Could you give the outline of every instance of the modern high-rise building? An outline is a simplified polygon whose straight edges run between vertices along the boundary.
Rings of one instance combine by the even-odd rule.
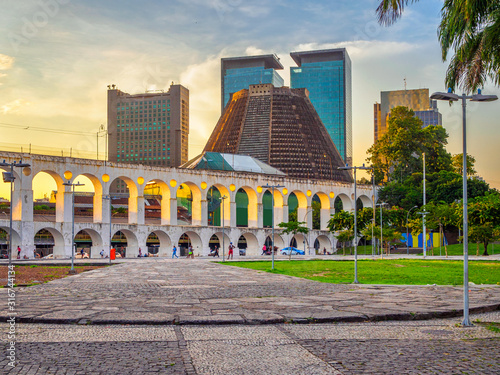
[[[176,167],[188,161],[189,109],[189,90],[181,85],[172,84],[167,92],[150,92],[132,95],[118,90],[115,85],[108,86],[108,128],[109,136],[108,149],[109,161],[167,167]]]
[[[415,116],[423,121],[423,127],[431,125],[442,125],[442,116],[439,112],[437,106],[437,101],[430,99],[429,94],[429,89],[416,89],[412,90],[405,90],[387,91],[381,92],[381,103],[374,103],[374,142],[387,133],[387,122],[390,116],[390,112],[394,107],[403,106],[410,108],[415,112]]]
[[[351,76],[351,61],[345,48],[321,50],[299,52],[291,52],[291,56],[296,63],[298,67],[290,67],[291,88],[307,88],[310,100],[314,106],[327,131],[345,163],[352,165],[352,99]]]
[[[287,87],[275,87],[270,84],[259,84],[233,93],[203,151],[251,156],[283,172],[292,177],[333,180],[352,183],[351,175],[345,170],[339,170],[338,167],[344,166],[344,161],[330,137],[309,98],[307,89],[291,89]]]
[[[224,110],[224,108],[230,98],[230,95],[243,89],[248,89],[250,85],[257,84],[271,84],[276,87],[281,87],[284,83],[283,79],[276,70],[280,70],[284,68],[276,55],[270,54],[269,55],[247,56],[242,57],[224,58],[221,59],[221,114]]]

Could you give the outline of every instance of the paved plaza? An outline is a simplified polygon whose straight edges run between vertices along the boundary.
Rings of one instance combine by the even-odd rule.
[[[111,267],[98,269],[33,287],[16,289],[18,321],[16,329],[17,367],[8,367],[8,359],[0,358],[0,373],[13,374],[366,374],[498,374],[500,370],[500,334],[478,324],[464,329],[461,325],[462,287],[423,286],[335,285],[217,264],[206,259],[178,260],[152,258],[129,260]],[[471,319],[483,322],[500,322],[500,286],[470,286]],[[2,304],[2,322],[6,317],[6,305]],[[6,300],[6,289],[0,289],[0,295]],[[2,323],[3,332],[8,332],[8,324]]]

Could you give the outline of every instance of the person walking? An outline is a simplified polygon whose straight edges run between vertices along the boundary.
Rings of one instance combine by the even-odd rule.
[[[139,248],[139,252],[138,257],[142,257],[142,250],[143,249]]]
[[[260,255],[266,255],[267,249],[266,245],[264,243],[262,250],[262,254]]]
[[[175,256],[175,258],[179,258],[177,255],[177,249],[175,245],[173,247],[172,260]]]
[[[188,258],[190,258],[194,259],[193,249],[191,245],[188,248]]]
[[[102,259],[103,257],[104,259],[104,250],[101,250],[100,254]]]
[[[233,251],[234,247],[232,243],[233,242],[230,242],[229,247],[228,256],[228,260],[231,259],[233,259]]]
[[[216,244],[214,248],[214,253],[213,257],[215,258],[215,256],[220,257],[219,254],[218,247]]]
[[[21,249],[19,245],[17,248],[17,259],[20,259],[21,257]]]

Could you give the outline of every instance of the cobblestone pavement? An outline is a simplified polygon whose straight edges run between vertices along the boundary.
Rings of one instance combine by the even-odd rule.
[[[7,358],[0,358],[0,373],[27,375],[50,374],[201,374],[288,374],[399,374],[500,374],[500,333],[489,330],[478,324],[465,328],[458,326],[456,318],[432,320],[323,324],[227,325],[197,326],[85,325],[19,324],[16,328],[16,367],[9,366]],[[470,316],[473,321],[500,322],[500,311]],[[8,326],[1,322],[0,330],[6,333]]]
[[[439,286],[410,286],[331,284],[217,264],[204,259],[178,260],[152,258],[132,260],[109,267],[99,269],[32,287],[16,289],[16,309],[18,322],[117,324],[241,324],[299,322],[372,321],[394,319],[402,320],[427,319],[433,317],[459,316],[463,305],[463,287]],[[472,286],[470,288],[470,311],[481,312],[500,309],[500,286]],[[0,317],[4,322],[7,315],[7,304],[1,304]],[[6,298],[7,289],[0,289],[0,298]]]

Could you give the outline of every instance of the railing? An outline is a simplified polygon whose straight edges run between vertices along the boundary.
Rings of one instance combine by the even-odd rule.
[[[59,148],[40,146],[29,144],[22,144],[0,143],[0,150],[4,151],[13,152],[18,152],[31,154],[46,155],[55,156],[70,157],[97,160],[95,159],[104,160],[106,155],[105,152],[106,151],[97,153],[96,151],[84,150],[80,150],[72,148]]]

